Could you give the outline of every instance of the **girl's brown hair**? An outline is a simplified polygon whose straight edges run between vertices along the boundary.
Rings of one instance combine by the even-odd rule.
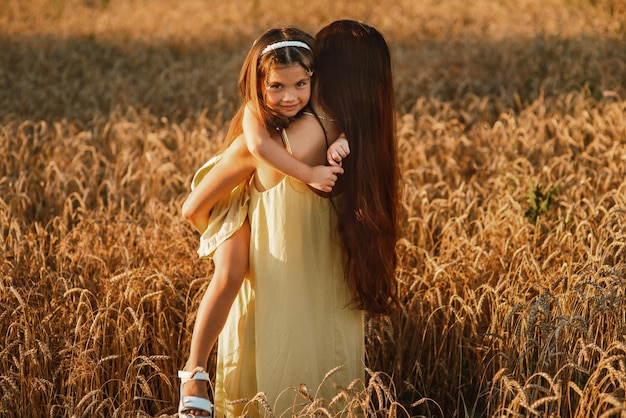
[[[399,174],[395,128],[395,101],[390,54],[385,39],[375,28],[355,21],[344,20],[334,22],[321,30],[316,36],[316,75],[313,81],[313,93],[316,103],[334,119],[338,121],[350,144],[351,154],[342,162],[345,171],[338,184],[340,197],[336,198],[336,206],[339,213],[339,231],[345,253],[346,277],[355,294],[355,302],[358,307],[372,313],[390,313],[397,301],[397,283],[395,279],[398,206]]]
[[[263,93],[265,89],[264,82],[270,71],[278,65],[300,65],[308,72],[313,72],[314,58],[314,48],[315,42],[313,37],[300,29],[293,27],[271,29],[262,34],[253,44],[245,60],[240,73],[238,85],[239,94],[242,104],[232,120],[226,138],[226,146],[242,133],[242,121],[244,108],[248,103],[254,112],[258,115],[268,130],[282,129],[288,126],[289,119],[268,108],[264,102]],[[290,46],[277,48],[263,54],[264,48],[282,41],[299,41],[308,45],[310,49],[299,46]]]

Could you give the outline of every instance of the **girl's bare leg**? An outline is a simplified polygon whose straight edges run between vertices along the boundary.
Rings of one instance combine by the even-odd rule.
[[[216,249],[213,258],[215,267],[214,274],[200,303],[198,310],[191,341],[189,357],[184,370],[191,371],[198,366],[206,369],[210,353],[224,325],[235,297],[240,289],[244,278],[248,271],[250,228],[249,222],[246,220],[240,229]],[[183,395],[206,397],[207,393],[206,382],[198,381],[189,381],[183,388]],[[190,411],[199,414],[202,411]]]

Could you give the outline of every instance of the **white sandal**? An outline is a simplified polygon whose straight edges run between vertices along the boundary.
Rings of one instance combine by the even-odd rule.
[[[212,418],[213,414],[213,405],[207,398],[195,396],[183,396],[182,391],[184,384],[191,380],[200,380],[207,381],[210,388],[212,389],[209,376],[203,369],[199,367],[190,372],[182,370],[178,372],[178,376],[181,380],[180,393],[180,398],[178,410],[178,416],[181,418],[195,418],[199,417],[206,418]],[[185,411],[197,410],[206,411],[209,415],[195,415]]]

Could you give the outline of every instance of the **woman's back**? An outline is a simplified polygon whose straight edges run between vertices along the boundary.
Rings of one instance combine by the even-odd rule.
[[[354,379],[363,378],[364,340],[362,311],[349,308],[352,294],[344,278],[343,254],[336,231],[337,217],[329,199],[316,194],[305,184],[284,176],[259,161],[255,177],[255,187],[251,188],[249,215],[251,225],[250,250],[250,279],[244,286],[249,303],[235,304],[230,319],[239,318],[220,335],[219,361],[225,365],[224,387],[219,381],[217,388],[218,412],[229,408],[221,402],[225,398],[252,397],[256,391],[263,391],[277,416],[295,404],[296,413],[303,398],[291,388],[306,386],[311,396],[320,396],[330,401],[338,392],[332,385],[348,386]],[[290,127],[285,140],[286,146],[294,155],[310,164],[323,164],[326,158],[326,141],[323,130],[315,116],[306,115]],[[337,367],[341,368],[325,379],[327,373]],[[248,361],[245,366],[238,361]]]
[[[336,138],[338,134],[332,124],[307,112],[291,124],[287,130],[290,146],[290,152],[299,160],[311,166],[326,164],[326,156],[327,142],[324,129],[326,130],[328,137],[328,144]],[[278,183],[284,176],[269,165],[258,160],[256,164],[255,185],[258,191],[262,191],[272,187]],[[280,141],[282,140],[276,136],[275,140]]]
[[[284,176],[279,182],[265,183],[265,191],[252,190],[249,211],[251,226],[250,275],[255,294],[255,347],[258,390],[265,392],[272,406],[276,402],[276,414],[280,414],[303,398],[290,388],[306,385],[310,394],[323,397],[329,401],[337,394],[334,384],[345,387],[355,379],[363,377],[364,340],[362,312],[348,307],[353,297],[344,277],[342,250],[337,232],[337,216],[330,200],[315,193],[307,185]],[[295,125],[284,139],[287,147],[298,157],[313,165],[325,162],[326,144],[320,124],[311,116],[305,116],[304,123]],[[337,367],[342,367],[325,380],[326,374]],[[267,179],[275,180],[279,178],[268,171]],[[306,141],[298,135],[307,131]],[[321,135],[310,135],[318,130]]]

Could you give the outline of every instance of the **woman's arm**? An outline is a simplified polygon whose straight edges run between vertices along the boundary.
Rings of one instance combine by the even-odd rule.
[[[337,181],[337,175],[343,173],[343,169],[339,165],[331,166],[317,165],[312,167],[300,161],[290,154],[279,144],[271,138],[269,133],[250,109],[246,106],[243,117],[243,129],[248,149],[253,156],[259,160],[271,166],[278,171],[290,177],[294,178],[319,190],[326,192],[330,192]]]
[[[193,190],[188,196],[182,206],[182,214],[201,234],[206,230],[211,210],[220,197],[230,192],[234,187],[250,178],[256,167],[256,160],[249,152],[243,138],[239,137],[222,153],[222,157]]]

